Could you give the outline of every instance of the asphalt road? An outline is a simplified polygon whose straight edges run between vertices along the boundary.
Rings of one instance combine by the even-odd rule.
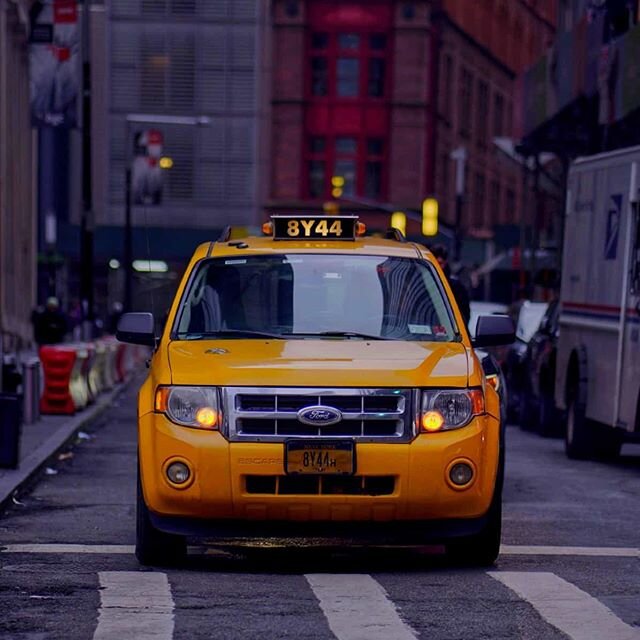
[[[169,638],[349,640],[471,639],[486,638],[640,640],[640,447],[626,447],[618,464],[574,462],[565,459],[560,440],[547,440],[509,426],[502,554],[494,570],[452,569],[434,549],[419,550],[210,547],[194,547],[185,566],[175,570],[142,569],[133,557],[136,444],[133,390],[120,398],[106,417],[91,428],[91,439],[83,442],[27,495],[0,517],[0,638],[33,639],[56,638],[119,639]]]

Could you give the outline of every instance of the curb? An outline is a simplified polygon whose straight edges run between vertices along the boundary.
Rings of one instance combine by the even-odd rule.
[[[130,380],[116,386],[113,390],[101,397],[89,408],[80,415],[71,417],[69,421],[64,423],[33,451],[22,460],[18,469],[14,470],[16,475],[11,480],[10,486],[6,487],[0,486],[0,511],[4,510],[10,502],[12,497],[26,487],[39,473],[49,460],[53,457],[71,441],[75,438],[77,433],[96,419],[109,408],[114,399],[122,393],[128,386]]]

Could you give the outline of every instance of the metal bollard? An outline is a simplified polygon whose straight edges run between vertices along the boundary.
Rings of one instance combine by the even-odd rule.
[[[40,360],[36,358],[32,358],[23,363],[23,424],[34,424],[40,417],[41,378],[41,365]]]

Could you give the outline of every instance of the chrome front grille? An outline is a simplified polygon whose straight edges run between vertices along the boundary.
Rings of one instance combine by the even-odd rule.
[[[325,438],[348,437],[363,441],[382,441],[407,442],[413,438],[414,430],[412,416],[417,414],[414,406],[417,396],[411,389],[350,389],[268,388],[227,387],[222,389],[225,434],[231,441],[281,441],[291,438]],[[298,410],[315,406],[326,406],[339,410],[343,417],[338,423],[327,426],[308,425],[298,420]]]

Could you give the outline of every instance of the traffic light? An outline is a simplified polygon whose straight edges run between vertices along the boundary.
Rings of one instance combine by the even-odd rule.
[[[335,198],[339,198],[342,196],[345,183],[345,180],[343,176],[334,176],[331,178],[332,192],[332,196]]]
[[[391,219],[391,227],[397,229],[404,235],[406,235],[406,214],[401,211],[397,211],[392,214]]]
[[[434,198],[427,198],[423,201],[422,208],[422,234],[425,236],[435,236],[438,232],[438,201]]]

